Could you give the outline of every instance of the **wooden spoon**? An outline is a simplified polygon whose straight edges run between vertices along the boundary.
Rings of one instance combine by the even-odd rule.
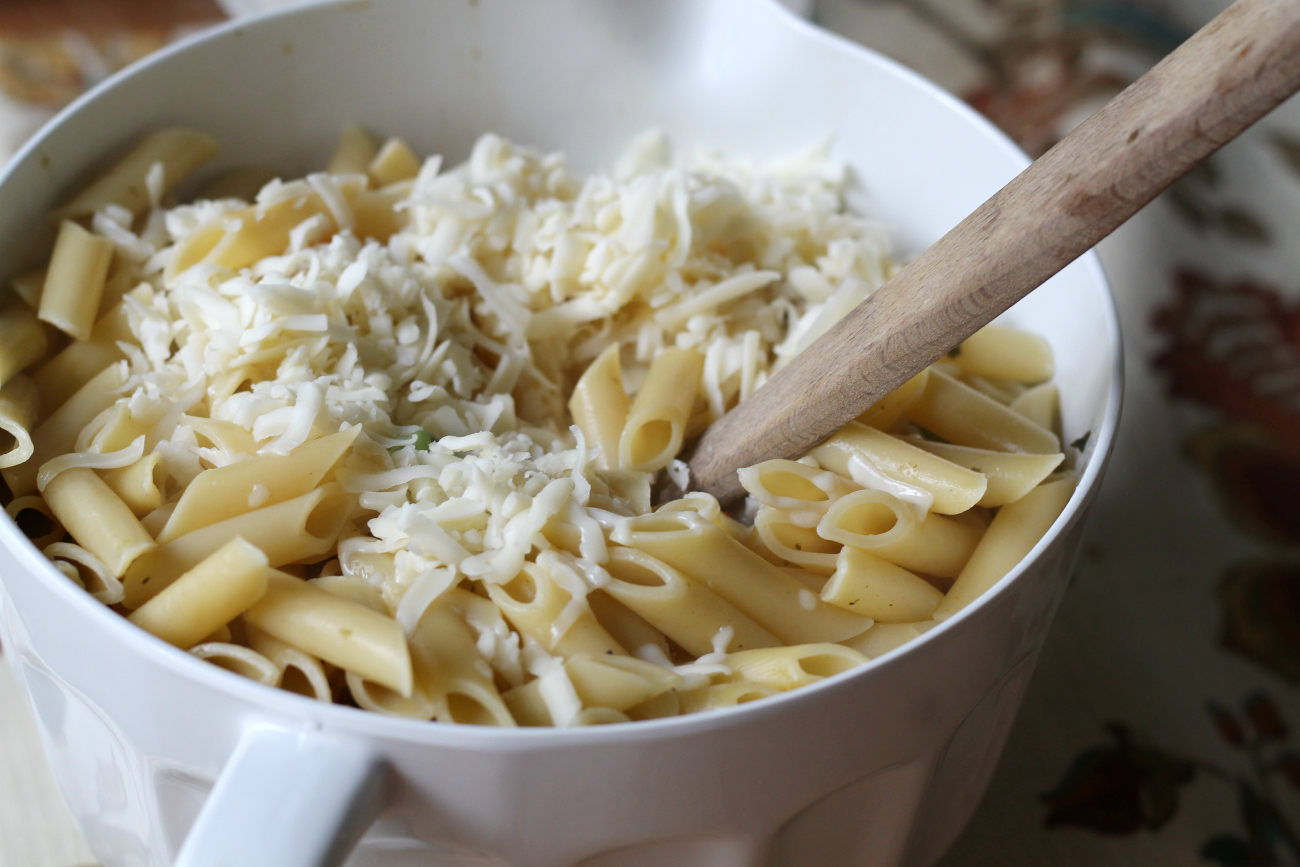
[[[1101,240],[1167,187],[1300,88],[1300,0],[1238,0],[1039,159],[901,271],[747,399],[704,432],[689,462],[693,489],[711,493],[725,503],[743,494],[735,470],[767,459],[800,457],[949,351]]]

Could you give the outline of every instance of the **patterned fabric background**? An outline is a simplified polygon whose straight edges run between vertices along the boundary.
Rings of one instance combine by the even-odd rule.
[[[1119,302],[1128,359],[1126,406],[1118,445],[1081,562],[988,796],[943,867],[1220,864],[1229,867],[1300,865],[1300,104],[1292,101],[1153,204],[1099,248]],[[985,113],[1033,155],[1040,154],[1227,4],[1220,0],[818,0],[813,9],[817,21],[920,70]],[[0,5],[0,158],[10,153],[50,112],[107,73],[178,35],[221,16],[209,0],[1,0]],[[0,672],[0,867],[69,867],[90,861],[65,817],[7,672]],[[225,0],[235,11],[276,4],[271,0]]]

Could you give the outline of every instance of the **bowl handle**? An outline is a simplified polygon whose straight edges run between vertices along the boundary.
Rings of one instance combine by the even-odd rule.
[[[175,867],[339,867],[386,804],[390,769],[363,741],[331,735],[258,725],[246,729],[199,814],[175,861]]]

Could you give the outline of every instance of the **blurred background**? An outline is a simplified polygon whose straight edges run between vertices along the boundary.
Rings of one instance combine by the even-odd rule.
[[[1300,106],[1293,100],[1153,203],[1099,248],[1119,304],[1127,352],[1126,403],[1116,454],[1090,526],[1089,541],[988,794],[966,834],[943,862],[944,867],[1045,867],[1219,864],[1231,867],[1300,864]],[[1225,0],[788,0],[798,13],[913,67],[977,108],[1036,157],[1223,8]],[[162,46],[227,18],[284,3],[249,0],[0,0],[0,163],[44,122],[88,87]],[[0,665],[0,867],[80,867],[92,864],[49,774],[32,722],[7,669]]]

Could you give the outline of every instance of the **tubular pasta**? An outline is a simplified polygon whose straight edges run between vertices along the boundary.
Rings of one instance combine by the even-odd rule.
[[[521,572],[510,581],[500,585],[488,584],[486,589],[491,599],[520,634],[531,637],[550,653],[565,656],[580,653],[627,655],[626,651],[599,623],[584,600],[579,600],[578,614],[564,631],[557,635],[556,620],[573,600],[569,592],[559,586],[546,570],[534,563],[526,563]]]
[[[13,499],[5,508],[6,512],[15,523],[38,549],[44,550],[48,545],[58,542],[64,538],[65,530],[43,499],[37,495],[29,495]]]
[[[266,595],[244,614],[245,620],[277,639],[347,671],[366,681],[385,687],[406,699],[412,699],[413,679],[411,658],[404,634],[396,622],[363,606],[327,592],[277,570],[271,570]]]
[[[711,652],[713,639],[723,629],[730,628],[732,637],[726,649],[737,650],[776,646],[779,640],[751,618],[704,586],[688,580],[678,571],[642,551],[630,548],[613,548],[606,567],[613,580],[601,590],[628,607],[693,655],[698,656]]]
[[[808,570],[827,575],[836,569],[837,557],[842,543],[832,539],[822,538],[815,527],[819,517],[816,513],[811,513],[813,527],[797,525],[789,513],[775,508],[763,508],[756,515],[754,525],[755,533],[767,549],[783,562],[796,564]]]
[[[680,713],[685,714],[697,713],[735,706],[778,694],[778,690],[746,681],[705,686],[682,692],[680,696]]]
[[[664,350],[654,360],[633,402],[619,442],[619,469],[651,473],[667,466],[680,450],[705,360],[696,351],[672,348]]]
[[[114,605],[120,603],[123,597],[123,585],[102,560],[79,545],[61,542],[55,542],[44,547],[43,552],[55,565],[66,564],[71,566],[70,578],[75,573],[77,582],[96,599],[106,605]]]
[[[61,226],[47,272],[38,313],[39,319],[53,325],[78,340],[85,341],[90,339],[114,250],[113,244],[109,240],[92,234],[70,220],[65,220]]]
[[[266,594],[268,586],[267,558],[260,550],[237,535],[132,613],[129,619],[156,636],[182,649],[188,649],[247,610]]]
[[[44,497],[54,515],[80,545],[104,561],[115,578],[123,576],[131,564],[158,546],[144,529],[131,511],[90,468],[76,467],[65,471],[53,479],[44,490]]]
[[[991,450],[1035,454],[1052,454],[1060,452],[1060,444],[1055,434],[1037,425],[1018,413],[936,369],[932,369],[925,392],[906,412],[910,421],[954,444]]]
[[[34,453],[34,446],[29,432],[36,421],[39,409],[39,394],[34,383],[26,376],[16,375],[0,387],[0,447],[8,446],[0,455],[0,468],[14,467],[31,459]]]
[[[597,447],[601,450],[594,460],[601,469],[615,469],[619,463],[620,441],[628,416],[628,398],[623,386],[619,357],[619,346],[611,343],[588,367],[576,384],[568,405],[573,421],[582,431],[589,447]]]
[[[281,677],[276,686],[329,704],[333,701],[332,691],[320,662],[313,657],[279,640],[250,624],[245,624],[249,647],[269,660],[281,671]]]
[[[856,419],[860,423],[884,431],[888,431],[901,420],[910,406],[917,401],[924,392],[928,381],[929,369],[925,369],[910,379],[894,391],[884,397],[874,406]]]
[[[1042,382],[1051,378],[1054,372],[1054,367],[1051,348],[1045,339],[1034,333],[999,325],[991,324],[979,330],[959,346],[949,357],[968,375],[1010,380],[1030,384]]]
[[[20,301],[11,301],[0,309],[0,384],[7,383],[15,376],[44,357],[47,350],[47,340],[44,326],[32,309]]]
[[[166,482],[165,468],[161,464],[161,455],[155,452],[125,467],[101,471],[101,478],[122,500],[137,517],[142,517],[162,507],[164,497],[163,492]]]
[[[952,462],[983,474],[987,480],[987,488],[977,505],[987,507],[997,507],[1017,501],[1048,477],[1064,460],[1064,454],[1044,455],[1029,455],[992,451],[929,441],[918,437],[908,439],[912,444]]]
[[[936,513],[917,523],[911,510],[889,494],[877,491],[859,491],[845,497],[836,503],[817,527],[820,536],[868,551],[875,556],[912,571],[941,578],[955,578],[968,560],[980,538],[980,529]]]
[[[821,599],[878,622],[901,623],[930,619],[943,595],[926,581],[907,571],[858,548],[846,546],[840,552],[836,571],[821,591]]]
[[[190,648],[189,653],[234,673],[268,686],[276,686],[281,679],[282,671],[277,665],[252,649],[235,644],[223,642],[207,642]]]
[[[350,174],[365,173],[379,149],[370,133],[359,125],[353,124],[345,128],[341,135],[336,149],[327,170],[329,174]]]
[[[986,592],[1025,558],[1061,514],[1074,491],[1076,482],[1072,477],[1042,484],[1018,501],[1002,508],[990,525],[979,545],[934,613],[934,618],[940,620],[948,618]]]
[[[47,414],[61,406],[89,382],[111,365],[125,358],[117,342],[131,339],[125,306],[119,303],[96,322],[89,341],[75,341],[30,374],[41,395],[43,411]]]
[[[2,470],[4,480],[16,497],[36,491],[39,468],[52,458],[73,451],[79,434],[92,420],[117,400],[116,390],[125,382],[124,372],[120,365],[111,365],[90,380],[32,431],[33,456],[25,462]]]
[[[673,157],[661,137],[643,138],[611,170],[583,179],[568,172],[561,154],[543,154],[485,134],[460,167],[348,126],[326,171],[283,180],[267,167],[239,167],[206,184],[203,199],[172,207],[166,192],[217,151],[207,135],[177,128],[152,135],[64,209],[48,266],[13,280],[15,298],[0,308],[0,471],[15,497],[7,510],[62,574],[161,639],[268,685],[403,718],[495,726],[616,724],[734,706],[842,673],[913,639],[990,588],[1033,548],[1070,496],[1050,347],[1036,336],[992,325],[895,390],[806,456],[740,469],[748,500],[729,511],[705,492],[653,503],[651,492],[689,487],[685,443],[754,391],[894,273],[882,230],[848,209],[844,167],[817,153],[778,169]]]
[[[389,138],[368,164],[366,170],[372,182],[378,187],[383,187],[416,177],[420,169],[420,162],[407,144],[399,138]]]
[[[150,550],[135,562],[125,576],[127,607],[138,607],[235,536],[242,536],[265,553],[273,569],[299,561],[323,558],[334,549],[339,531],[353,508],[353,499],[333,484],[320,487],[305,495],[197,529]]]
[[[1040,427],[1052,431],[1059,437],[1061,429],[1059,389],[1053,384],[1045,383],[1026,390],[1008,404],[1012,410],[1021,414]]]
[[[266,497],[259,506],[271,505],[304,495],[316,488],[352,445],[361,427],[356,427],[304,443],[286,456],[258,456],[202,472],[187,485],[171,516],[157,538],[163,544],[186,533],[251,511],[254,507],[249,495],[256,484],[266,488]]]
[[[492,726],[515,727],[515,722],[493,681],[491,670],[478,654],[474,639],[464,621],[451,609],[436,603],[425,611],[411,636],[410,644],[416,688],[430,699],[435,709],[434,715],[439,721]]]
[[[851,648],[838,644],[818,643],[771,648],[759,649],[727,654],[724,664],[734,672],[727,679],[740,680],[776,691],[786,691],[815,682],[848,670],[867,661],[864,656]]]
[[[704,519],[689,512],[671,512],[644,516],[630,520],[627,544],[679,570],[691,580],[705,586],[747,615],[783,642],[793,644],[815,641],[841,641],[869,628],[871,622],[822,602],[798,582]]]
[[[845,478],[852,478],[851,459],[855,456],[864,458],[879,471],[888,476],[928,492],[933,498],[932,510],[941,514],[955,514],[966,511],[977,503],[984,494],[988,483],[982,475],[927,452],[898,438],[852,421],[824,443],[811,451],[810,455],[823,467]]]
[[[146,177],[156,163],[163,166],[163,194],[219,152],[220,148],[211,136],[192,130],[177,128],[162,130],[147,137],[117,163],[104,175],[60,209],[56,214],[62,218],[88,216],[110,204],[122,206],[138,216],[151,205]]]

